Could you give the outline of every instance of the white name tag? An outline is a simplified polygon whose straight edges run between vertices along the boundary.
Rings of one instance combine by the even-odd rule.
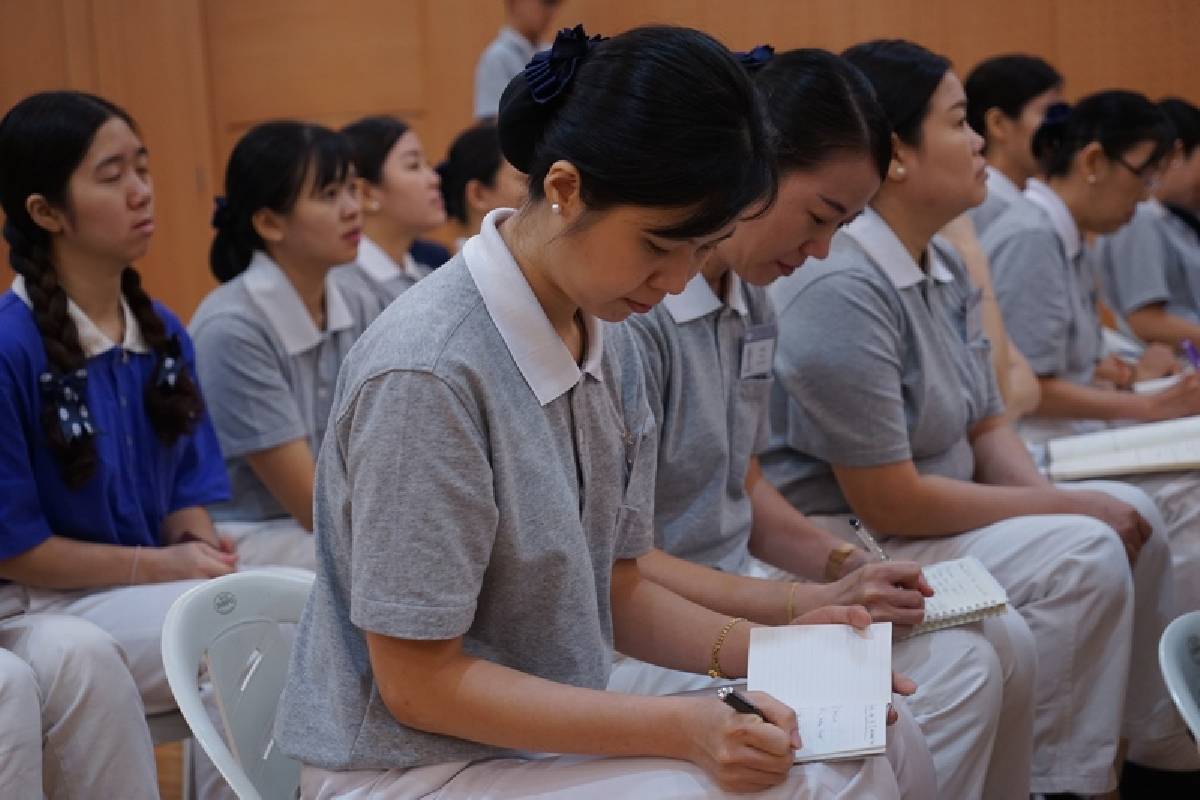
[[[765,377],[771,375],[777,336],[777,328],[775,324],[765,324],[748,328],[743,338],[740,375],[742,379],[757,377]]]

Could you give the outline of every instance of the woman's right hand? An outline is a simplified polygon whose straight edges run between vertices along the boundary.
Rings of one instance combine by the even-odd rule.
[[[229,550],[216,548],[206,542],[195,540],[159,548],[146,548],[141,555],[141,564],[135,573],[136,583],[156,583],[178,580],[214,578],[231,573],[236,569],[237,553]]]
[[[685,758],[706,771],[724,791],[741,793],[765,790],[785,781],[793,764],[795,751],[801,746],[796,717],[793,710],[765,693],[748,691],[745,696],[766,715],[768,721],[764,722],[757,715],[739,713],[714,696],[695,699],[689,703],[690,714],[685,715],[683,735],[688,739],[689,753]]]
[[[869,562],[828,586],[834,593],[832,604],[842,606],[860,605],[866,608],[874,622],[891,622],[898,626],[914,626],[924,620],[924,598],[932,596],[933,591],[923,576],[920,564],[905,561]]]
[[[1185,376],[1172,386],[1158,393],[1146,396],[1150,410],[1149,419],[1160,421],[1200,414],[1200,373],[1194,373]]]

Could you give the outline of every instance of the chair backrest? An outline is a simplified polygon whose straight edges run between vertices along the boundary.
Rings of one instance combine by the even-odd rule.
[[[197,740],[241,800],[270,800],[296,797],[301,765],[279,752],[274,743],[274,726],[278,701],[286,679],[291,646],[291,628],[280,627],[298,622],[313,583],[312,573],[288,570],[264,570],[236,573],[200,584],[179,597],[168,612],[162,634],[162,652],[166,676],[178,706]],[[206,710],[198,678],[205,667],[229,742],[228,746]]]
[[[1175,704],[1194,737],[1200,737],[1200,611],[1193,611],[1177,618],[1168,625],[1161,637],[1158,650],[1160,666],[1167,686]]]

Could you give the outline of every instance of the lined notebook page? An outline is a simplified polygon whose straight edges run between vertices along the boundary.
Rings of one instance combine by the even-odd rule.
[[[1002,612],[1007,608],[1007,596],[1005,590],[976,557],[968,556],[964,558],[941,562],[923,568],[923,575],[936,593],[925,601],[925,620],[919,625],[914,627],[906,638],[939,629],[968,623]]]
[[[886,716],[891,697],[891,623],[876,623],[862,633],[844,625],[809,625],[754,628],[751,632],[748,671],[748,689],[767,693],[796,710],[802,746],[796,755],[796,763],[854,758],[882,753],[886,745]]]

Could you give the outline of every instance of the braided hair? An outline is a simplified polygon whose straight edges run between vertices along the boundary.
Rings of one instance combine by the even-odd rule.
[[[37,194],[59,209],[70,210],[69,180],[85,157],[99,128],[114,117],[137,129],[131,117],[121,108],[99,97],[76,91],[58,91],[35,94],[19,102],[0,121],[0,206],[6,218],[3,233],[9,247],[9,263],[22,278],[47,358],[49,371],[41,377],[44,388],[67,376],[74,377],[79,411],[86,420],[86,357],[75,325],[68,313],[68,296],[60,284],[51,253],[51,234],[33,221],[26,208],[28,197]],[[192,431],[203,412],[203,397],[186,369],[176,369],[168,380],[161,379],[181,358],[178,339],[167,335],[166,325],[143,288],[138,272],[130,265],[121,274],[121,292],[157,360],[157,368],[147,383],[144,396],[147,413],[158,438],[168,446]],[[42,402],[41,423],[68,486],[79,489],[95,474],[97,463],[96,445],[89,426],[73,435],[65,430],[54,402]]]

